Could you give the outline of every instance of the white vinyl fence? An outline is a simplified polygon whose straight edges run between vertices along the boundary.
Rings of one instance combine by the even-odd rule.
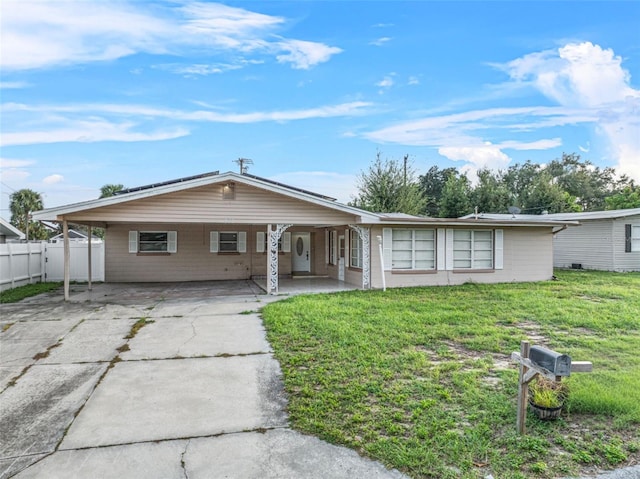
[[[62,281],[64,277],[64,243],[53,243],[39,242],[37,243],[12,243],[0,244],[0,290],[5,290],[26,284],[44,281]],[[70,242],[70,280],[84,282],[88,281],[88,243],[76,242]],[[92,281],[104,281],[104,243],[92,243]]]

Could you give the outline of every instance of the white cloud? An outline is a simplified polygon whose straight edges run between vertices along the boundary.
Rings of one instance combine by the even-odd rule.
[[[47,185],[51,185],[62,182],[64,179],[63,175],[57,174],[53,174],[46,177],[42,180],[43,183]]]
[[[342,52],[341,48],[332,47],[319,43],[297,40],[286,40],[276,44],[287,54],[280,54],[275,57],[279,63],[291,63],[293,68],[298,69],[308,69],[315,65],[328,61],[334,55]]]
[[[32,160],[17,159],[5,158],[0,158],[0,168],[4,170],[10,168],[19,168],[28,166],[32,165],[36,162]]]
[[[483,145],[463,147],[442,147],[437,150],[439,154],[453,161],[463,161],[468,163],[459,169],[466,174],[472,181],[476,178],[476,174],[479,169],[486,168],[494,170],[505,169],[512,159],[502,151],[498,145],[492,145],[490,142]]]
[[[419,78],[416,76],[410,76],[407,83],[409,85],[416,85],[420,84]]]
[[[206,51],[209,58],[220,52],[247,55],[275,56],[280,63],[291,63],[293,68],[306,69],[326,61],[342,50],[321,43],[278,37],[277,32],[285,23],[285,18],[256,13],[243,9],[215,3],[191,2],[166,3],[160,6],[147,2],[89,2],[72,0],[63,2],[28,2],[4,1],[0,27],[3,50],[0,66],[7,71],[16,71],[111,60],[139,53],[180,55],[184,52]]]
[[[6,82],[0,81],[0,89],[20,89],[27,88],[31,86],[29,83],[21,81]]]
[[[593,122],[597,127],[596,131],[607,144],[609,159],[617,163],[616,168],[619,173],[626,173],[640,182],[640,118],[638,114],[640,107],[640,91],[630,86],[630,74],[622,66],[622,59],[610,49],[605,49],[590,42],[570,43],[558,49],[532,53],[501,66],[517,82],[528,82],[543,94],[563,106],[587,111],[596,116]]]
[[[544,139],[531,142],[507,141],[502,142],[497,145],[502,149],[527,150],[545,150],[554,148],[558,147],[562,145],[562,140],[559,138],[555,138],[551,139]]]
[[[279,174],[268,177],[269,179],[286,184],[335,198],[341,203],[348,203],[357,193],[357,178],[355,175],[341,174],[331,172],[315,171],[299,171]]]
[[[387,43],[393,39],[390,37],[381,37],[377,39],[370,42],[368,43],[371,45],[377,46],[381,46]]]
[[[19,131],[5,131],[0,138],[0,145],[5,146],[67,142],[90,142],[113,141],[127,142],[168,140],[188,135],[191,131],[181,126],[174,126],[159,130],[154,126],[154,120],[163,119],[182,122],[210,122],[243,124],[273,121],[280,122],[311,119],[353,116],[365,114],[371,103],[365,102],[351,102],[333,105],[324,105],[315,108],[242,113],[225,113],[209,110],[201,110],[187,111],[128,104],[41,105],[36,106],[14,103],[2,104],[0,110],[5,118],[10,119],[13,113],[23,119],[27,113],[30,117],[23,128],[18,121],[11,126]],[[38,124],[39,128],[34,128],[34,124]]]
[[[0,139],[0,146],[7,146],[72,142],[88,143],[106,141],[132,142],[145,141],[155,141],[172,139],[188,135],[189,131],[183,128],[175,128],[171,130],[147,132],[134,131],[135,124],[131,122],[124,122],[116,123],[98,119],[94,119],[79,121],[70,121],[65,119],[48,128],[39,130],[12,132],[5,132]]]

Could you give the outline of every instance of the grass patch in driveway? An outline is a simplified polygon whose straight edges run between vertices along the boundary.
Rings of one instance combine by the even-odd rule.
[[[52,291],[59,288],[62,284],[61,282],[42,282],[40,283],[29,284],[0,292],[0,303],[12,303],[20,301],[25,298]]]
[[[295,428],[338,444],[344,444],[417,478],[479,478],[491,474],[501,478],[558,477],[629,464],[640,459],[640,356],[640,274],[559,271],[560,281],[522,284],[478,285],[362,291],[296,297],[267,305],[262,311],[270,342],[282,367],[289,403],[289,413]],[[595,372],[569,377],[570,395],[567,412],[556,422],[541,422],[529,415],[527,437],[519,438],[515,433],[517,371],[508,359],[523,338],[571,355],[574,360],[592,360]]]

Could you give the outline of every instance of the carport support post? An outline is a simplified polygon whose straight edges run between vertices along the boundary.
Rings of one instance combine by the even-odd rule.
[[[88,227],[88,250],[87,248],[88,254],[88,290],[91,291],[92,289],[92,248],[92,227],[90,224]]]
[[[67,301],[69,300],[70,270],[70,248],[68,228],[68,223],[65,218],[63,221],[63,233],[64,255],[64,300]]]

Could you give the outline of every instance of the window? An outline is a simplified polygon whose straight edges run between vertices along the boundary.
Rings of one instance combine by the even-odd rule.
[[[215,253],[246,253],[246,232],[228,232],[210,231],[210,252]]]
[[[453,251],[454,269],[493,269],[493,235],[491,230],[454,230],[453,243]]]
[[[219,232],[219,252],[238,252],[238,232]]]
[[[435,269],[435,231],[431,229],[420,229],[416,230],[402,229],[392,229],[392,269],[407,270],[420,270]]]
[[[630,237],[631,249],[630,247],[631,252],[640,252],[640,225],[630,225],[631,227],[631,233]]]
[[[177,253],[177,231],[129,231],[129,253]]]
[[[356,268],[363,268],[363,249],[362,240],[359,235],[356,231],[351,231],[351,237],[350,241],[351,249],[350,266]]]
[[[256,234],[256,252],[261,253],[267,253],[269,248],[267,242],[267,233],[259,230]],[[283,253],[287,253],[291,251],[290,245],[291,241],[291,232],[283,232],[280,237],[278,241],[278,252]]]

